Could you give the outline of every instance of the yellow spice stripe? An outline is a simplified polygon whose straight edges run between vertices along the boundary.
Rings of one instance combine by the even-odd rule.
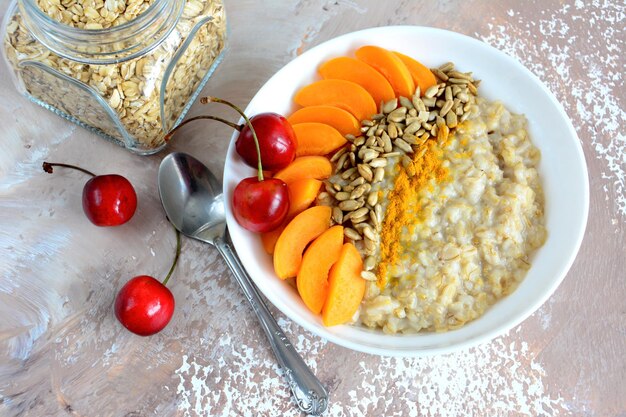
[[[434,180],[438,182],[445,180],[449,174],[447,168],[442,166],[443,151],[437,142],[444,146],[447,142],[449,130],[445,127],[439,131],[438,140],[429,140],[414,152],[412,162],[405,167],[400,167],[400,171],[396,177],[393,190],[389,191],[388,198],[389,202],[382,227],[380,249],[380,260],[378,264],[377,283],[381,289],[388,284],[388,272],[390,267],[398,263],[400,251],[400,238],[403,227],[414,224],[419,217],[417,213],[420,209],[417,197],[420,191]]]

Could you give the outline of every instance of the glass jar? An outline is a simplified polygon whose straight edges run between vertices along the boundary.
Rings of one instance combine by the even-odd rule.
[[[12,71],[17,89],[32,101],[137,153],[150,155],[165,146],[163,138],[166,132],[179,123],[223,57],[226,39],[226,18],[222,0],[16,0],[10,6],[2,26],[4,37],[3,53]]]

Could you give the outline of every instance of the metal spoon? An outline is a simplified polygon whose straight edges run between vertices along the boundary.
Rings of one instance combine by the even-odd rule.
[[[162,204],[170,221],[181,233],[216,247],[227,263],[244,293],[257,315],[278,361],[283,370],[300,409],[311,415],[319,415],[326,409],[328,401],[327,392],[302,359],[282,331],[261,298],[257,289],[244,269],[233,248],[226,227],[222,186],[208,168],[195,158],[183,153],[171,153],[162,160],[158,174],[158,187]]]

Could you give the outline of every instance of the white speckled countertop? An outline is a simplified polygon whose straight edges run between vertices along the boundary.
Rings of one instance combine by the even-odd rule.
[[[17,93],[4,66],[0,71],[0,396],[0,416],[300,416],[255,317],[215,250],[185,238],[180,265],[170,284],[178,305],[171,324],[157,336],[142,339],[122,329],[111,310],[116,292],[130,277],[141,274],[160,276],[168,269],[175,239],[161,209],[156,189],[156,169],[165,153],[141,158],[113,145],[31,103]],[[274,1],[226,0],[231,32],[229,53],[203,91],[245,105],[272,74],[302,51],[340,34],[372,26],[411,24],[446,28],[481,39],[518,59],[546,83],[572,118],[588,162],[591,190],[590,213],[586,236],[577,259],[562,285],[540,310],[509,333],[489,343],[454,354],[416,359],[383,358],[349,351],[313,336],[272,309],[290,338],[331,394],[328,416],[626,416],[626,135],[626,97],[623,85],[626,7],[622,1],[523,2],[506,1]],[[97,229],[83,217],[79,202],[84,178],[77,173],[59,171],[54,178],[41,172],[42,160],[78,162],[94,172],[125,174],[137,188],[139,209],[132,221],[122,228]],[[195,124],[177,137],[169,149],[192,153],[220,175],[230,132],[223,126]],[[6,11],[8,0],[0,0],[0,16]],[[189,115],[201,114],[203,109],[196,103]]]

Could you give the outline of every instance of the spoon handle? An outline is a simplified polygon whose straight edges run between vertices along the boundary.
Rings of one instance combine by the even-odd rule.
[[[229,242],[222,238],[215,240],[215,246],[226,261],[260,321],[280,366],[283,370],[293,394],[300,409],[310,415],[319,415],[326,409],[328,402],[328,393],[302,359],[276,322],[244,268]]]

